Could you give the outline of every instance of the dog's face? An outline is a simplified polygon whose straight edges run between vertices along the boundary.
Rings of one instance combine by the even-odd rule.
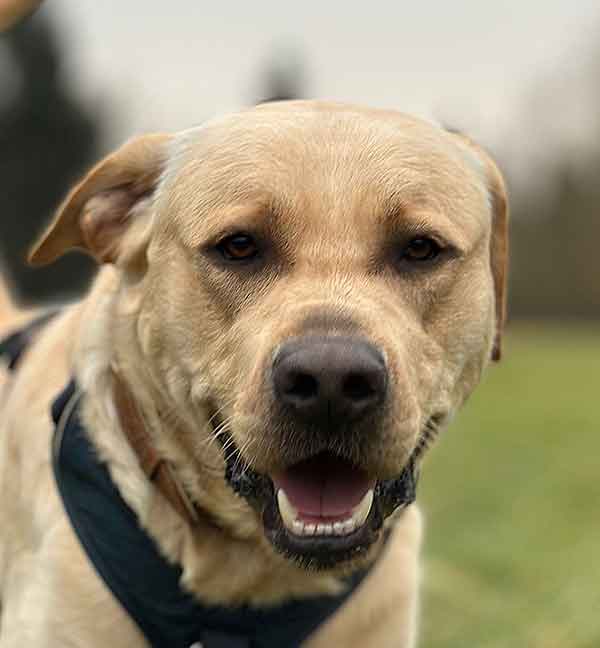
[[[412,465],[433,431],[445,423],[473,389],[499,337],[503,308],[506,215],[502,182],[489,158],[466,140],[404,115],[319,104],[296,103],[261,107],[177,136],[130,144],[129,157],[117,154],[94,172],[103,182],[88,180],[68,198],[62,216],[36,253],[44,261],[66,245],[84,245],[102,259],[119,261],[139,297],[139,341],[156,379],[189,422],[198,419],[198,452],[206,446],[206,434],[218,437],[229,459],[225,476],[261,517],[268,539],[288,556],[312,567],[327,568],[364,553],[380,536],[384,518],[411,497]],[[135,236],[124,219],[145,221]],[[212,424],[206,432],[206,412]]]

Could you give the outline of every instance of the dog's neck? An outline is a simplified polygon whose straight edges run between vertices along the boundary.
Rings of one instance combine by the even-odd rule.
[[[182,417],[155,379],[148,375],[147,361],[141,353],[135,294],[129,294],[117,271],[109,268],[102,270],[90,295],[82,307],[80,342],[75,352],[76,377],[85,394],[82,406],[82,417],[100,457],[107,463],[112,478],[124,499],[137,515],[142,526],[155,540],[165,557],[182,566],[182,584],[209,604],[268,604],[291,598],[338,592],[341,586],[339,579],[330,575],[310,573],[294,565],[275,552],[265,537],[258,517],[242,499],[233,492],[224,480],[224,460],[218,443],[213,443],[208,413],[197,410]],[[156,449],[176,468],[178,478],[197,506],[209,513],[217,525],[201,524],[190,526],[146,477],[122,429],[114,403],[112,367],[116,361],[131,390]]]
[[[183,485],[178,478],[176,468],[155,448],[155,443],[148,430],[131,391],[127,383],[123,378],[118,367],[114,364],[112,373],[113,383],[113,400],[118,416],[120,426],[137,457],[140,466],[148,478],[169,502],[174,510],[192,527],[202,523],[209,525],[215,524],[212,518],[194,502]]]

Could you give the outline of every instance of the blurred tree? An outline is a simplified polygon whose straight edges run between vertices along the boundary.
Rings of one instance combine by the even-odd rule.
[[[573,160],[565,158],[555,172],[552,181],[555,192],[554,199],[550,204],[535,194],[515,197],[515,217],[513,221],[513,265],[511,293],[513,315],[518,317],[583,318],[600,318],[600,256],[597,251],[600,240],[600,220],[597,213],[600,196],[600,189],[593,175],[579,172]],[[590,166],[595,168],[596,177],[600,176],[600,167],[590,161]]]
[[[98,138],[97,115],[88,114],[71,95],[60,74],[60,52],[54,31],[40,13],[0,37],[0,85],[4,90],[0,95],[0,250],[0,257],[15,281],[18,297],[27,301],[38,301],[58,296],[63,297],[76,293],[86,286],[93,272],[93,264],[81,256],[70,256],[49,267],[35,270],[26,267],[24,260],[28,248],[74,180],[96,157]]]
[[[511,200],[513,214],[512,229],[511,311],[514,317],[567,319],[571,318],[600,319],[600,217],[598,211],[600,200],[600,120],[596,107],[600,98],[599,88],[600,50],[597,46],[590,48],[587,61],[577,65],[576,73],[571,76],[556,75],[554,68],[529,89],[523,117],[538,138],[542,136],[549,140],[546,154],[529,174],[537,176],[529,185],[517,182]],[[582,112],[581,97],[587,97],[589,104]],[[584,128],[587,136],[576,135],[578,129]]]
[[[258,103],[299,99],[304,96],[305,76],[305,71],[302,58],[295,50],[283,49],[277,49],[265,66],[263,88],[263,97]]]

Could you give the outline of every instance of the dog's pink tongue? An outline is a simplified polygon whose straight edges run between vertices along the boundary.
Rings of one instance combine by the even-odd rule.
[[[340,516],[348,513],[359,504],[372,484],[364,472],[333,456],[320,455],[295,465],[273,478],[275,486],[284,490],[291,504],[301,514],[324,517],[333,516]]]

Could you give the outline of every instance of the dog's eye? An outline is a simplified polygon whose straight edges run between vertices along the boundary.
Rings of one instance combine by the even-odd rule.
[[[421,238],[416,238],[409,242],[402,252],[401,259],[410,262],[421,262],[432,261],[438,257],[442,250],[440,246],[437,242],[429,238],[423,237]]]
[[[227,260],[232,261],[247,261],[252,259],[258,255],[258,246],[256,242],[250,235],[244,234],[235,234],[225,238],[216,246],[221,255]]]

